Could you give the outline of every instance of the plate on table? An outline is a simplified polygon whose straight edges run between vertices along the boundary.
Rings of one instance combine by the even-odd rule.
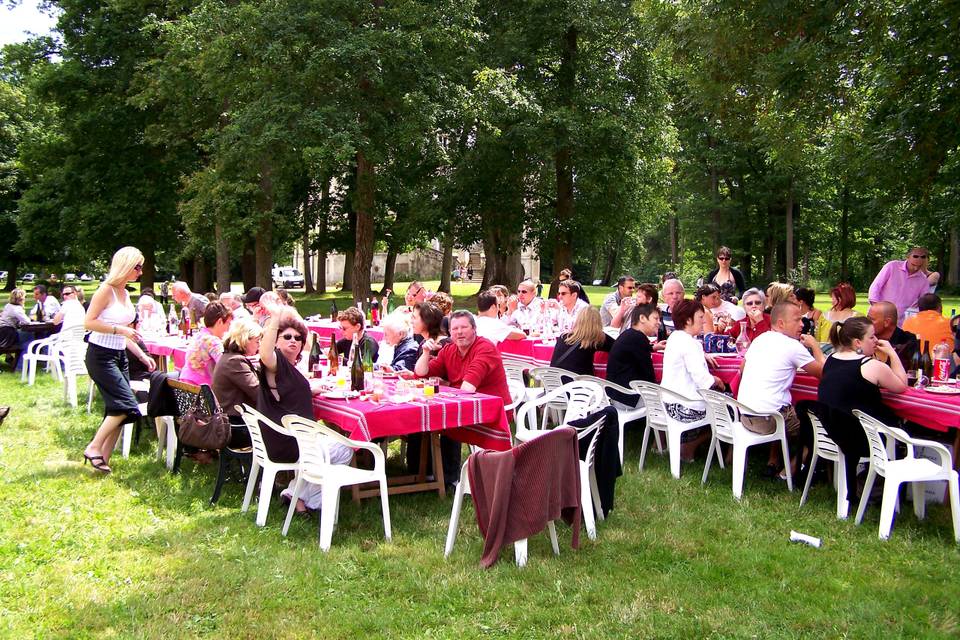
[[[925,388],[925,391],[931,393],[947,395],[956,395],[960,394],[960,389],[954,385],[948,386],[930,386]]]
[[[320,394],[323,397],[327,399],[347,399],[359,397],[360,393],[359,391],[343,390],[335,389],[333,390],[325,391]]]

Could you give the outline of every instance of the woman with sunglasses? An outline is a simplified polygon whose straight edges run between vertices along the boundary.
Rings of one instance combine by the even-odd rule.
[[[137,280],[141,276],[144,257],[138,249],[129,246],[120,249],[114,254],[109,272],[104,281],[92,298],[84,320],[84,327],[90,331],[85,361],[87,371],[99,390],[104,403],[104,418],[94,437],[83,451],[84,458],[99,472],[110,473],[109,460],[124,423],[135,421],[140,415],[137,401],[129,385],[129,372],[126,350],[130,343],[138,341],[141,335],[131,326],[135,317],[135,310],[126,289],[126,284]]]
[[[314,419],[311,388],[309,382],[297,367],[306,342],[308,329],[294,307],[283,304],[277,297],[265,294],[260,298],[260,305],[270,316],[261,336],[259,352],[261,365],[259,373],[258,411],[276,424],[280,424],[284,415],[293,414],[310,420]],[[276,462],[296,462],[299,458],[299,450],[295,438],[278,432],[264,425],[262,436],[270,459]],[[298,513],[305,513],[309,509],[318,509],[321,503],[321,487],[307,482],[295,508]],[[327,445],[331,464],[346,464],[352,459],[353,450],[341,444],[332,442]],[[288,487],[281,495],[289,498],[292,493],[292,487]]]
[[[770,315],[764,311],[766,302],[766,296],[760,289],[752,288],[744,293],[742,302],[746,315],[746,329],[748,338],[751,342],[759,335],[771,329]],[[734,338],[739,338],[741,323],[737,322],[732,325],[730,333]]]
[[[708,273],[705,282],[714,284],[719,287],[722,300],[736,304],[738,298],[746,289],[744,277],[739,270],[731,266],[732,252],[728,247],[723,246],[718,249],[716,256],[717,268]]]
[[[52,320],[54,324],[61,325],[61,331],[76,326],[82,326],[86,312],[82,303],[82,292],[76,287],[68,285],[64,287],[61,294],[62,300],[60,309],[54,316]]]

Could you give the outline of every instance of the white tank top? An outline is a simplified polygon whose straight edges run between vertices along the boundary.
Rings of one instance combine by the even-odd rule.
[[[126,326],[133,322],[135,315],[135,310],[130,302],[128,294],[124,303],[120,302],[115,289],[111,286],[114,302],[103,309],[97,319],[111,326]],[[90,333],[89,342],[107,348],[118,350],[123,350],[127,347],[124,336],[119,334],[103,333],[94,331]]]

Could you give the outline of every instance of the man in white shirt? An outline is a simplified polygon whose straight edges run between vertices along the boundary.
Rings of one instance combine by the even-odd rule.
[[[499,319],[499,315],[496,295],[489,291],[479,293],[477,302],[478,313],[475,317],[477,335],[497,344],[504,340],[522,340],[526,338],[526,334],[520,329],[509,326]]]
[[[250,312],[243,306],[239,294],[231,292],[224,292],[219,295],[219,301],[227,307],[231,312],[234,320],[244,318],[251,318],[252,316]]]
[[[545,301],[536,295],[538,283],[530,279],[527,279],[518,284],[516,297],[511,296],[507,304],[507,312],[502,319],[506,324],[522,328],[531,327],[538,323],[544,312]]]
[[[33,290],[34,298],[36,302],[30,313],[31,318],[38,321],[51,321],[60,309],[60,304],[56,297],[48,295],[46,285],[37,285]],[[42,314],[38,312],[42,309]]]
[[[68,285],[63,288],[61,293],[63,300],[59,310],[52,318],[53,323],[62,325],[61,330],[83,324],[85,314],[85,310],[78,297],[77,288],[71,285]]]
[[[796,440],[800,430],[800,421],[792,404],[790,390],[798,368],[819,379],[825,358],[817,340],[809,335],[802,334],[802,314],[798,305],[785,302],[777,305],[771,311],[772,330],[759,335],[752,342],[745,356],[738,396],[738,400],[751,409],[761,413],[779,413],[783,416],[789,437]],[[768,434],[775,431],[776,425],[773,416],[744,416],[741,423],[749,430],[757,433]],[[779,458],[778,448],[771,446],[769,466],[775,466]]]
[[[558,286],[558,298],[560,307],[558,317],[559,331],[566,332],[570,331],[573,326],[580,311],[589,306],[587,302],[583,301],[579,296],[582,289],[580,283],[573,280],[569,279],[561,282]]]

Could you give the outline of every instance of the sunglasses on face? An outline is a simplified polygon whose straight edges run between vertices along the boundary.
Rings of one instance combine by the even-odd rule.
[[[927,259],[928,256],[926,255],[916,254],[912,254],[911,257],[915,259]]]
[[[134,271],[135,270],[139,272],[142,272],[143,268],[143,264],[139,264],[134,267]]]
[[[408,294],[414,297],[418,295],[423,290],[422,288],[414,292],[412,292],[408,291]]]
[[[758,300],[754,300],[756,301],[748,301],[744,302],[745,307],[746,306],[761,306],[762,302]]]
[[[295,340],[299,342],[304,342],[304,338],[298,334],[290,334],[286,333],[280,336],[282,339],[290,341],[291,340]]]
[[[718,256],[718,260],[727,261],[731,259],[731,257],[729,256]]]

